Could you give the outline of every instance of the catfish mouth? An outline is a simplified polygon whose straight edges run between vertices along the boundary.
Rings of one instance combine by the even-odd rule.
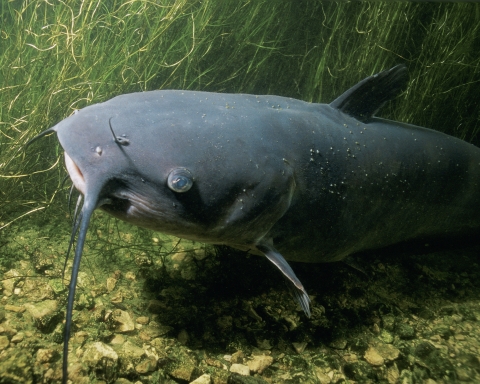
[[[82,172],[71,158],[65,150],[64,154],[65,158],[65,164],[70,177],[75,187],[81,194],[85,196],[86,192],[86,183]]]
[[[169,221],[165,210],[157,206],[140,194],[136,193],[127,187],[125,183],[118,179],[112,178],[101,185],[97,192],[98,195],[89,197],[94,197],[96,201],[96,207],[123,221],[129,222],[142,227],[157,230],[165,230],[164,226],[160,228],[154,223],[158,223],[160,217],[171,223],[176,222],[172,216]],[[87,192],[91,194],[87,189],[87,183],[81,170],[65,150],[65,164],[69,175],[75,187],[83,196],[87,196]]]

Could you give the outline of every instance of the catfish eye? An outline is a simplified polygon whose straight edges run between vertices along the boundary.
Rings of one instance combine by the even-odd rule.
[[[178,168],[171,171],[168,176],[167,183],[169,188],[173,191],[179,193],[187,192],[191,188],[193,184],[193,177],[189,170],[185,168]]]

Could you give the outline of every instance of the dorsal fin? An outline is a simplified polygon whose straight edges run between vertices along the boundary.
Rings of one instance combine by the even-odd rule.
[[[366,78],[345,92],[333,101],[329,105],[365,123],[367,123],[374,114],[388,101],[397,96],[408,81],[408,75],[406,66],[401,64],[392,68]]]

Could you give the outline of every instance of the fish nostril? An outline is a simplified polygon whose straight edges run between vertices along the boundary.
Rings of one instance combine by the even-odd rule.
[[[67,170],[72,181],[78,191],[84,195],[86,191],[86,187],[84,177],[81,171],[75,163],[66,152],[64,153],[65,157],[65,162]]]

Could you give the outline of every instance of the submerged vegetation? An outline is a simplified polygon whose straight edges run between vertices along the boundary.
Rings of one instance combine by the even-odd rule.
[[[0,15],[0,279],[18,282],[21,277],[3,274],[18,260],[27,260],[33,267],[16,267],[26,273],[34,272],[41,278],[53,278],[49,294],[63,297],[62,288],[57,288],[69,236],[67,198],[62,152],[54,136],[45,138],[25,150],[28,140],[79,109],[124,93],[160,89],[177,89],[281,95],[314,102],[329,102],[364,77],[401,63],[409,68],[410,81],[404,93],[380,112],[381,116],[443,131],[480,145],[480,8],[477,4],[393,2],[327,2],[308,0],[300,2],[276,0],[158,0],[52,2],[36,0],[1,1]],[[283,338],[304,343],[309,338],[324,342],[338,336],[342,324],[365,321],[365,313],[373,307],[394,307],[395,293],[390,293],[386,304],[377,297],[382,288],[371,290],[360,277],[342,286],[342,294],[327,292],[322,302],[332,302],[331,308],[342,308],[327,320],[318,314],[311,324],[302,324],[290,301],[280,322],[270,320],[278,315],[269,307],[261,315],[267,322],[251,324],[257,315],[250,301],[240,309],[234,299],[212,304],[211,297],[197,303],[196,291],[218,288],[214,275],[219,277],[217,261],[204,257],[202,245],[194,244],[194,256],[182,254],[183,246],[164,236],[118,222],[97,212],[91,224],[85,254],[94,264],[84,263],[86,270],[98,268],[112,273],[133,261],[140,275],[154,266],[167,268],[170,278],[183,278],[189,287],[175,287],[188,293],[175,304],[178,294],[164,289],[169,306],[161,320],[180,331],[195,322],[199,310],[201,323],[191,334],[195,343],[220,343],[214,336],[227,337],[236,326],[229,323],[230,311],[249,315],[239,315],[238,327],[266,330],[267,339]],[[421,265],[421,271],[411,277],[404,265],[385,268],[373,258],[371,269],[388,279],[388,272],[401,270],[413,282],[393,289],[407,291],[426,276],[430,279],[429,291],[420,291],[403,298],[405,312],[421,303],[445,281],[465,291],[476,284],[477,265],[468,275],[445,278],[432,267]],[[255,291],[257,300],[275,307],[278,303],[276,293],[261,297],[272,283],[271,279]],[[409,365],[415,346],[406,342],[402,350]],[[176,269],[185,259],[195,259],[195,268]],[[447,308],[445,318],[459,316],[458,309]],[[287,356],[278,359],[281,368],[292,364]],[[263,269],[256,276],[258,280],[247,280],[253,285],[264,278]],[[173,262],[165,256],[172,251],[179,252]],[[446,289],[452,297],[459,294],[455,287]],[[236,275],[237,266],[226,267],[232,275]],[[100,297],[108,294],[94,283]],[[199,283],[191,283],[197,273],[203,280]],[[123,281],[123,294],[132,293]],[[216,334],[210,334],[209,323],[214,324]],[[450,365],[436,376],[454,370]],[[135,311],[143,309],[148,304],[137,304]],[[158,287],[149,280],[151,292]],[[326,282],[319,291],[329,291]],[[237,285],[247,284],[234,279]]]

